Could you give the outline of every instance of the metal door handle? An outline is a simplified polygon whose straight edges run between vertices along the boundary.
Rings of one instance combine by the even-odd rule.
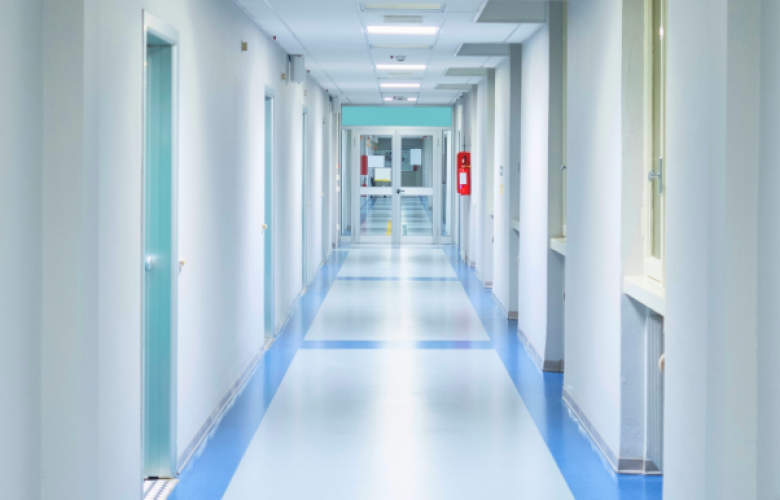
[[[653,171],[651,170],[648,175],[648,181],[652,182],[654,179],[658,179],[658,188],[659,194],[663,194],[663,158],[658,158],[658,172]]]
[[[146,271],[151,271],[153,268],[154,261],[154,257],[150,256],[147,256],[145,260],[144,266]]]
[[[406,191],[402,189],[397,189],[397,194],[403,193]]]

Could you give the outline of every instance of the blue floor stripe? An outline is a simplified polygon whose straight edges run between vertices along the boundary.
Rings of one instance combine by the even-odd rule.
[[[502,361],[574,496],[578,500],[661,500],[663,479],[659,476],[650,476],[615,474],[593,442],[569,412],[562,400],[563,374],[547,373],[540,371],[517,336],[517,322],[502,318],[496,322],[497,307],[489,291],[479,282],[474,270],[461,260],[455,246],[444,250],[478,314]]]
[[[305,349],[490,349],[494,348],[493,343],[488,341],[304,341],[300,348]]]
[[[205,442],[180,474],[180,481],[168,499],[175,500],[218,500],[222,499],[248,447],[307,332],[347,256],[348,252],[332,252],[330,258],[323,266],[303,296],[275,342],[265,354],[244,388]]]
[[[460,281],[460,279],[456,277],[338,277],[336,281],[419,281],[423,282],[440,281]]]

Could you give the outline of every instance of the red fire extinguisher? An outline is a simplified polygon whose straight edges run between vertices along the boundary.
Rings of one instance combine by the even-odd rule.
[[[457,156],[458,165],[457,174],[458,179],[457,182],[457,193],[464,196],[470,196],[471,192],[470,177],[471,165],[470,152],[460,152]]]

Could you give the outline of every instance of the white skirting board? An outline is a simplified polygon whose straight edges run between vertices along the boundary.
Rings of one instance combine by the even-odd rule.
[[[245,385],[247,381],[270,346],[267,341],[250,361],[228,390],[212,413],[187,446],[179,458],[177,470],[181,472],[195,453],[218,423],[226,411],[232,404]]]
[[[537,367],[544,372],[559,373],[563,373],[564,369],[564,360],[544,360],[543,358],[536,348],[530,341],[526,334],[519,328],[517,330],[517,335],[526,348]]]
[[[591,438],[615,472],[622,474],[642,475],[648,473],[652,474],[655,467],[651,462],[641,458],[617,458],[615,454],[609,447],[601,435],[595,428],[565,388],[563,388],[562,395],[563,400],[573,416],[580,424]]]

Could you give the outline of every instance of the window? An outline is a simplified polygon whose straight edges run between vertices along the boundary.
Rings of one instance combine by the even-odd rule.
[[[646,215],[645,222],[645,274],[650,278],[663,283],[664,274],[665,234],[665,182],[666,174],[665,151],[666,61],[665,33],[666,25],[666,0],[648,0],[647,18],[649,22],[648,37],[648,47],[652,57],[648,57],[649,72],[648,82],[649,124],[647,135],[649,144],[646,170],[648,177],[645,208]]]

